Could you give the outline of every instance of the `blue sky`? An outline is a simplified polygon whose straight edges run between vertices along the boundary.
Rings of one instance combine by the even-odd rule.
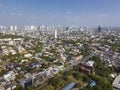
[[[0,0],[0,25],[43,25],[41,24],[49,25],[54,25],[52,24],[59,25],[57,24],[66,25],[70,25],[89,26],[96,26],[100,25],[105,26],[120,26],[120,0]]]

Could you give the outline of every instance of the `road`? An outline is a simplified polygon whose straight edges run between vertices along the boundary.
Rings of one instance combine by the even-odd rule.
[[[72,66],[76,66],[81,63],[85,63],[87,61],[94,55],[93,52],[94,51],[88,51],[89,55],[83,58],[78,60],[71,65],[65,68],[63,71],[64,72],[68,71],[74,67]],[[47,85],[47,81],[46,79],[42,85],[42,87],[38,87],[37,90],[38,90],[46,85]],[[53,77],[49,77],[49,79],[51,78]],[[55,78],[56,78],[56,77],[55,76]]]
[[[87,61],[94,55],[93,52],[94,51],[88,51],[89,55],[81,59],[77,60],[74,60],[76,61],[69,66],[64,69],[64,71],[68,71],[74,67],[72,66],[76,66],[81,63],[85,63]]]

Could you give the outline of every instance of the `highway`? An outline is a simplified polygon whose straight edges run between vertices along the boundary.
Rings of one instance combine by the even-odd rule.
[[[77,62],[72,63],[70,66],[67,67],[62,71],[65,72],[70,70],[74,67],[72,66],[76,66],[81,63],[85,63],[87,61],[94,55],[93,52],[94,51],[88,51],[89,55],[81,59],[75,61]],[[47,83],[48,79],[46,80],[44,80],[42,86],[42,87],[37,87],[37,90],[38,90],[43,87],[46,85],[47,85]],[[51,76],[50,78],[49,76],[49,79],[54,77],[54,79],[58,77]],[[62,74],[61,76],[63,76]]]
[[[72,66],[76,66],[81,63],[85,63],[87,61],[94,55],[93,52],[94,51],[88,51],[89,55],[81,59],[77,60],[74,61],[76,62],[74,62],[69,66],[64,69],[64,71],[68,71],[74,67]]]

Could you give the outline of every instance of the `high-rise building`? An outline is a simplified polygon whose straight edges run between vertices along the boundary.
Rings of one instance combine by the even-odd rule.
[[[12,26],[10,26],[10,30],[14,30],[14,27]]]
[[[17,30],[19,28],[16,26],[14,26],[14,30]]]
[[[101,26],[98,26],[97,32],[100,33],[102,30]]]
[[[30,30],[35,30],[37,28],[34,26],[30,26]]]
[[[10,26],[10,30],[17,30],[17,26]]]
[[[55,38],[57,38],[57,30],[55,30],[54,35]]]

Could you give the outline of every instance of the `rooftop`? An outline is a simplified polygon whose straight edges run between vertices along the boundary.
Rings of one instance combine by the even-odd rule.
[[[68,83],[64,88],[60,89],[62,90],[70,90],[74,87],[75,83],[73,82]]]
[[[118,76],[117,76],[113,82],[113,86],[116,88],[119,88],[120,90],[120,75]]]

